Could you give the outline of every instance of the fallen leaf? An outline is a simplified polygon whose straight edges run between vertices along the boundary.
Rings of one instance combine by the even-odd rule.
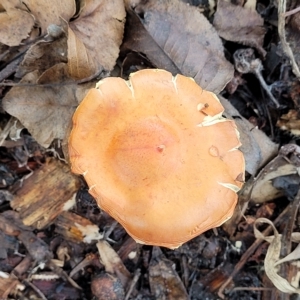
[[[165,258],[159,247],[154,247],[153,249],[152,256],[149,267],[149,281],[152,294],[157,300],[167,300],[178,299],[185,300],[189,299],[188,295],[184,286],[180,278],[177,273],[172,266],[173,262]]]
[[[17,46],[25,39],[29,36],[34,24],[34,17],[27,11],[25,6],[19,7],[21,5],[19,1],[2,0],[2,5],[5,11],[0,13],[0,43],[10,46],[10,47]]]
[[[111,273],[109,274],[114,274],[118,277],[122,284],[125,289],[127,288],[128,284],[130,281],[131,277],[130,273],[125,266],[119,256],[115,251],[109,244],[109,243],[104,240],[100,240],[96,245],[98,249],[100,256],[100,261],[105,267],[106,272]]]
[[[283,259],[279,259],[282,245],[281,240],[281,236],[278,232],[273,223],[269,220],[265,218],[260,218],[255,221],[254,226],[254,234],[257,239],[262,239],[270,243],[265,259],[264,264],[266,274],[272,282],[276,288],[285,293],[295,293],[300,294],[299,286],[296,287],[291,285],[291,283],[286,279],[282,277],[278,274],[279,270],[277,266],[282,263],[286,262],[300,258],[300,250],[299,246],[300,238],[300,234],[297,232],[293,232],[291,235],[291,240],[298,243],[296,249]],[[270,236],[266,237],[257,229],[257,225],[262,223],[270,225],[273,228],[274,236]]]
[[[194,78],[197,83],[203,88],[216,93],[220,92],[233,76],[233,66],[225,59],[222,42],[215,30],[205,17],[194,7],[188,5],[178,0],[169,0],[165,1],[161,0],[140,1],[134,0],[126,0],[126,6],[128,13],[128,24],[127,33],[123,47],[124,52],[130,50],[144,53],[148,58],[156,67],[168,70],[174,75],[179,73]]]
[[[7,274],[7,277],[4,277],[5,272],[1,272],[0,281],[0,297],[3,299],[9,299],[9,294],[14,295],[18,293],[19,291],[23,291],[26,287],[25,285],[20,282],[19,281],[18,279],[11,277]]]
[[[244,155],[246,164],[246,171],[253,176],[257,174],[258,170],[262,167],[276,155],[278,151],[278,145],[271,141],[271,139],[262,131],[254,127],[249,121],[242,117],[236,109],[232,106],[228,100],[219,95],[218,97],[225,109],[224,115],[229,119],[233,119],[236,123],[238,130],[240,134],[240,140],[242,144],[240,148]]]
[[[122,41],[125,21],[125,10],[123,0],[104,1],[106,0],[86,0],[78,18],[71,22],[68,32],[68,68],[70,76],[78,79],[87,77],[93,75],[98,72],[103,68],[106,70],[112,70],[114,66],[119,53],[119,47]]]
[[[281,130],[285,130],[290,132],[292,134],[298,136],[300,135],[300,122],[299,113],[295,110],[291,109],[285,114],[283,114],[277,122],[276,124]]]
[[[48,69],[57,64],[62,63],[67,63],[67,36],[64,32],[61,36],[53,41],[42,40],[37,42],[28,49],[23,60],[18,67],[15,75],[17,78],[21,78],[25,75],[29,73],[34,71],[38,71],[38,75],[40,75]],[[52,80],[48,82],[54,82]]]
[[[120,281],[116,276],[106,273],[102,274],[100,274],[96,276],[92,276],[94,277],[91,282],[91,287],[90,287],[95,300],[107,299],[114,300],[121,300],[125,299],[125,292],[123,287]]]
[[[38,143],[44,147],[48,147],[54,139],[64,139],[73,114],[78,104],[83,98],[86,91],[95,84],[91,82],[79,85],[75,84],[64,84],[62,83],[51,86],[36,85],[39,76],[37,71],[29,73],[22,79],[21,83],[25,83],[32,84],[32,86],[24,86],[14,87],[6,94],[2,104],[5,111],[14,116],[25,126]]]
[[[54,0],[50,1],[46,0],[38,0],[40,1],[32,0],[23,0],[22,2],[27,6],[36,19],[36,21],[41,30],[42,35],[47,33],[47,29],[50,24],[60,25],[61,21],[61,18],[66,21],[69,21],[70,18],[74,16],[76,9],[76,5],[75,0]]]
[[[255,47],[263,57],[266,55],[266,51],[262,48],[266,31],[267,30],[263,27],[264,23],[263,19],[255,10],[237,5],[231,4],[230,2],[223,0],[218,0],[217,10],[215,14],[213,23],[217,30],[219,35],[226,40],[240,43],[248,46]]]
[[[123,0],[105,1],[91,0],[81,1],[82,6],[78,16],[70,22],[69,21],[75,13],[74,7],[75,3],[73,0],[69,0],[61,6],[52,2],[42,1],[41,5],[35,1],[27,0],[26,3],[36,18],[38,23],[41,27],[43,33],[46,29],[49,34],[42,40],[30,47],[18,69],[16,76],[21,77],[30,72],[37,70],[41,73],[58,63],[63,62],[67,64],[69,77],[75,79],[83,79],[99,73],[104,69],[108,71],[113,69],[119,53],[119,47],[122,41],[125,21],[125,10]]]

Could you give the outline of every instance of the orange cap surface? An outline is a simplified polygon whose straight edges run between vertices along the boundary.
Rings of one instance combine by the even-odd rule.
[[[237,200],[237,192],[243,184],[245,164],[243,154],[237,149],[240,145],[239,136],[235,123],[222,117],[224,109],[217,98],[213,93],[203,90],[190,78],[179,75],[173,77],[171,73],[161,70],[148,69],[133,73],[128,81],[118,78],[106,78],[100,81],[95,88],[91,89],[78,107],[73,117],[73,127],[69,141],[69,153],[73,172],[83,175],[89,186],[89,191],[96,199],[99,206],[124,226],[126,230],[137,242],[174,248],[207,230],[220,225],[232,216]]]

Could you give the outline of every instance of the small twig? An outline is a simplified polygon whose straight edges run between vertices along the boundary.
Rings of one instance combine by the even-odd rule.
[[[69,278],[70,276],[71,278],[86,267],[92,264],[92,261],[97,258],[97,255],[92,253],[90,253],[77,265],[74,268],[69,274]]]
[[[291,237],[299,209],[300,203],[300,189],[290,206],[289,217],[288,221],[287,221],[283,230],[282,234],[281,243],[282,241],[280,255],[281,257],[285,257],[291,253],[292,245]],[[292,281],[293,276],[296,276],[296,272],[292,272],[290,268],[286,264],[282,264],[280,268],[280,275],[284,278],[286,278],[289,282],[293,282]],[[278,289],[276,291],[277,299],[290,299],[289,296]]]
[[[292,15],[298,12],[300,12],[300,6],[298,7],[293,9],[289,11],[284,13],[283,15],[285,16],[283,17],[287,17]]]
[[[5,79],[12,75],[16,70],[20,63],[23,59],[23,56],[20,56],[14,60],[1,70],[0,75],[0,82]]]
[[[269,107],[265,107],[265,109],[269,123],[271,136],[271,139],[274,140],[275,138],[274,128],[270,112],[268,108]]]
[[[141,273],[140,269],[137,269],[135,272],[134,276],[129,287],[128,292],[127,290],[126,296],[124,300],[128,300],[131,295],[134,288],[137,282],[140,277]]]
[[[253,70],[254,73],[258,79],[263,88],[268,95],[269,97],[276,106],[277,108],[281,106],[280,105],[278,101],[277,101],[273,95],[270,90],[270,86],[267,85],[262,75],[260,70],[257,68]]]
[[[278,0],[278,32],[281,42],[284,53],[287,55],[291,62],[292,68],[292,70],[295,76],[299,79],[300,79],[300,71],[293,54],[292,50],[289,45],[286,39],[285,30],[285,22],[286,4],[286,0]]]
[[[184,254],[182,257],[182,266],[183,272],[182,276],[183,278],[183,282],[186,288],[188,287],[189,279],[189,270],[187,260],[187,258]]]
[[[24,282],[30,286],[38,295],[42,300],[47,300],[47,299],[44,294],[39,290],[41,289],[38,289],[35,285],[28,281],[29,280],[24,279],[23,282]]]
[[[4,82],[0,82],[0,86],[17,87],[53,87],[60,86],[73,85],[86,83],[91,81],[99,76],[103,71],[104,70],[102,70],[86,78],[84,78],[79,80],[65,81],[67,82],[49,83],[42,84],[34,83],[14,83],[12,82],[8,83]]]
[[[258,287],[236,287],[231,291],[271,291],[275,288]]]
[[[262,239],[257,239],[248,249],[242,256],[240,260],[236,265],[233,271],[226,281],[223,283],[218,292],[218,296],[222,299],[225,299],[224,292],[226,288],[231,282],[236,275],[243,267],[247,262],[249,258],[252,254],[259,246],[264,240]],[[275,226],[279,224],[282,219],[290,210],[290,206],[287,206],[282,213],[278,216],[274,222],[273,222]],[[264,237],[265,236],[269,235],[272,231],[272,227],[268,226],[263,232]]]
[[[235,52],[233,56],[235,67],[237,71],[243,74],[251,73],[255,74],[259,81],[262,87],[266,92],[273,103],[275,104],[276,108],[280,108],[280,105],[276,98],[275,98],[271,92],[271,87],[267,85],[262,75],[263,66],[261,61],[259,58],[255,58],[254,50],[252,48],[248,48],[246,49],[239,49]]]
[[[117,220],[116,222],[115,220],[111,225],[109,229],[106,231],[105,231],[104,235],[104,239],[112,241],[109,239],[110,234],[114,231],[114,230],[118,224]],[[115,242],[114,240],[113,242]]]

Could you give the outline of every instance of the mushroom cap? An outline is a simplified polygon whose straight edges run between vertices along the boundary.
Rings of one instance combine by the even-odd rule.
[[[223,107],[216,96],[212,93],[204,90],[195,83],[193,79],[180,75],[174,76],[165,70],[147,69],[131,74],[128,81],[118,78],[106,78],[98,82],[95,88],[91,89],[78,107],[73,117],[73,126],[69,141],[69,154],[73,172],[83,175],[89,187],[89,191],[95,198],[100,207],[118,221],[137,242],[152,245],[174,248],[207,230],[220,225],[232,216],[237,200],[237,192],[243,184],[245,164],[242,152],[237,149],[241,145],[235,122],[222,117]]]

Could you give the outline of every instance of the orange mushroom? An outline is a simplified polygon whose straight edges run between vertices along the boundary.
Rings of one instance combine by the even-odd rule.
[[[118,78],[106,78],[97,83],[96,88],[91,89],[78,107],[73,117],[73,127],[69,141],[69,153],[73,172],[83,175],[89,187],[89,191],[96,199],[99,206],[124,226],[127,232],[139,243],[175,248],[187,241],[207,230],[220,225],[232,216],[237,200],[237,191],[241,188],[244,178],[244,155],[237,149],[240,145],[239,136],[235,123],[222,117],[224,109],[217,98],[213,93],[203,90],[190,78],[180,75],[173,77],[171,73],[161,70],[148,69],[132,73],[128,81]]]

